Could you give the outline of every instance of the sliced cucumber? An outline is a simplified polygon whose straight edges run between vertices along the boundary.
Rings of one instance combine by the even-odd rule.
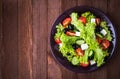
[[[79,64],[79,59],[77,57],[73,57],[72,62],[73,65],[75,65]]]
[[[76,44],[80,45],[85,43],[85,41],[83,40],[78,40],[77,39]]]
[[[88,55],[90,60],[94,58],[94,51],[91,50],[89,53],[89,55]]]
[[[98,33],[95,34],[101,38],[103,38],[103,35],[102,35]]]

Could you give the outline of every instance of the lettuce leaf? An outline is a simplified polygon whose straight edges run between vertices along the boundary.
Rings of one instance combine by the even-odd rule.
[[[104,62],[104,57],[108,56],[109,55],[107,51],[103,51],[102,49],[98,47],[99,48],[94,49],[95,52],[94,59],[97,63],[97,65],[98,67],[102,65],[102,64],[106,62]]]
[[[100,26],[104,28],[107,32],[106,39],[108,39],[110,42],[112,39],[112,35],[111,37],[110,31],[107,25],[106,21],[102,21],[100,24]]]
[[[88,11],[84,13],[80,16],[86,17],[87,21],[87,22],[91,22],[91,19],[96,17],[93,15],[95,14],[93,14],[89,11]]]
[[[60,22],[56,27],[57,31],[55,34],[54,39],[59,38],[60,38],[60,37],[62,33],[64,28]]]
[[[88,56],[89,50],[85,50],[84,55],[84,56],[79,58],[81,64],[82,63],[88,64]]]

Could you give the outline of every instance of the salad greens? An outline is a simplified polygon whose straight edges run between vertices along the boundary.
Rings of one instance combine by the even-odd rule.
[[[88,11],[89,12],[85,12],[79,16],[78,13],[74,13],[76,12],[71,13],[70,17],[66,18],[63,22],[64,23],[60,23],[56,26],[57,32],[56,32],[54,37],[55,41],[59,46],[59,50],[62,54],[65,57],[74,65],[78,65],[84,67],[91,65],[94,65],[90,63],[91,60],[96,62],[93,64],[96,64],[98,67],[101,66],[104,62],[105,64],[104,60],[106,56],[109,56],[109,52],[108,51],[110,44],[111,40],[112,42],[112,37],[109,29],[107,25],[106,21],[102,20],[99,18],[98,18],[92,13]],[[93,57],[90,57],[91,56]]]

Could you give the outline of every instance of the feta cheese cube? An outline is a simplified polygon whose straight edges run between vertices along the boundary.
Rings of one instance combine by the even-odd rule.
[[[93,65],[96,63],[94,60],[90,60],[90,64]]]
[[[107,33],[105,29],[103,29],[99,32],[105,36]]]
[[[93,17],[91,20],[91,24],[93,21],[95,24],[96,20],[95,17],[94,19]]]
[[[62,43],[60,43],[59,45],[61,48],[62,44]]]
[[[76,34],[76,36],[80,36],[80,32],[76,32],[75,36]]]
[[[88,49],[88,44],[82,44],[81,47],[82,50],[84,50]]]

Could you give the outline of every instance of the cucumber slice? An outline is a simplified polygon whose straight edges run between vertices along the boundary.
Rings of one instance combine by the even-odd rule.
[[[83,40],[78,40],[77,39],[76,44],[80,45],[85,43],[85,41]]]
[[[103,35],[102,35],[98,33],[95,34],[101,38],[103,38]]]
[[[73,65],[78,65],[79,63],[79,59],[77,57],[73,57],[72,62]]]
[[[94,51],[91,50],[89,53],[89,55],[88,55],[90,60],[94,58]]]

